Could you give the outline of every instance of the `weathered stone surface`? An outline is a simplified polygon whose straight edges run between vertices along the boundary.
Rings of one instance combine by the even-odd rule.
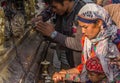
[[[17,42],[16,47],[11,47],[8,51],[7,55],[5,56],[8,56],[5,62],[0,67],[1,70],[4,70],[4,67],[7,67],[7,72],[9,76],[6,76],[9,78],[5,79],[3,77],[4,82],[2,83],[36,83],[39,78],[38,76],[39,72],[39,64],[41,51],[40,50],[42,49],[41,45],[42,41],[41,38],[38,33],[37,33],[33,31],[26,35],[26,37],[22,39]]]

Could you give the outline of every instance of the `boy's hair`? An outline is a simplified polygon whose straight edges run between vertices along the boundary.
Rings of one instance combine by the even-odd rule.
[[[99,57],[94,57],[89,59],[88,59],[86,63],[86,69],[89,71],[98,73],[102,73],[103,75],[104,72],[101,64],[99,59],[97,58]]]

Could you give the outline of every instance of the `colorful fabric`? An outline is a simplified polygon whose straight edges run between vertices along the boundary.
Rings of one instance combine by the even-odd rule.
[[[79,12],[78,16],[80,16],[84,18],[85,19],[101,19],[105,25],[107,26],[104,26],[104,24],[100,27],[101,29],[101,30],[98,35],[97,35],[95,39],[90,40],[86,37],[84,37],[83,49],[83,53],[82,62],[84,63],[90,58],[94,56],[97,56],[100,60],[101,64],[106,75],[109,80],[109,81],[113,81],[114,76],[115,75],[113,74],[118,72],[118,69],[111,68],[111,67],[108,63],[109,58],[108,60],[107,56],[118,56],[119,54],[119,50],[118,50],[116,45],[113,42],[114,39],[118,39],[120,40],[116,34],[117,34],[118,30],[117,26],[113,24],[112,20],[109,15],[107,11],[100,6],[93,3],[88,3],[90,4],[86,4],[84,7],[83,6]],[[86,71],[84,67],[83,72],[84,70],[83,74]],[[114,70],[115,72],[112,71]],[[85,76],[84,74],[83,76]]]
[[[89,19],[85,19],[80,16],[78,16],[78,20],[86,23],[96,23],[97,19],[92,19],[94,20]]]
[[[80,74],[66,74],[65,79],[66,80],[72,81],[75,82],[80,82]]]
[[[116,76],[114,81],[110,82],[111,83],[120,83],[120,75],[119,75],[117,76]],[[98,83],[108,83],[108,79],[104,78],[106,79],[104,79],[100,82]]]
[[[96,57],[92,58],[91,58],[87,60],[86,64],[86,68],[88,71],[92,71],[98,73],[104,73],[102,66],[99,59]]]
[[[83,65],[85,64],[79,64],[81,65],[77,66],[77,68],[79,71],[80,73],[83,69]]]

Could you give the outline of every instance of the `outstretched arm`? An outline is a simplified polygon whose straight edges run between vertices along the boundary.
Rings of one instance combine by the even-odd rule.
[[[60,33],[56,31],[55,30],[53,25],[49,23],[47,23],[40,21],[42,22],[37,23],[36,29],[42,33],[44,35],[50,37],[55,41],[59,43],[63,46],[67,47],[74,50],[81,51],[81,46],[80,42],[81,38],[81,32],[80,28],[78,28],[77,33],[76,32],[75,37],[67,37],[67,36]]]
[[[68,75],[72,76],[70,75],[76,75],[80,74],[80,73],[77,68],[71,68],[73,69],[63,70],[59,71],[61,72],[56,72],[54,73],[52,78],[55,83],[60,82],[58,81],[70,80],[72,79],[68,78],[66,80],[66,75],[70,74]]]

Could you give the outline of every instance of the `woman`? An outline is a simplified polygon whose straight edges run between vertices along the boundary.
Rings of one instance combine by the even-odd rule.
[[[111,19],[108,13],[101,7],[95,4],[85,4],[87,5],[83,6],[81,10],[79,11],[78,18],[79,27],[82,28],[82,32],[84,35],[81,42],[82,44],[83,49],[82,64],[81,64],[75,68],[67,70],[60,71],[59,73],[55,73],[53,76],[53,80],[56,81],[62,80],[65,76],[65,75],[69,73],[80,74],[80,76],[81,82],[85,82],[89,80],[90,79],[87,75],[86,65],[85,67],[86,61],[90,58],[92,58],[96,56],[100,59],[101,64],[107,79],[109,79],[106,81],[111,82],[119,80],[116,78],[120,76],[118,76],[120,72],[117,66],[113,67],[114,66],[107,63],[110,61],[109,57],[113,56],[115,57],[119,55],[119,51],[117,47],[120,41],[119,36],[120,35],[119,33],[120,29],[119,31],[117,28],[118,27],[113,24]],[[93,82],[96,83],[100,83],[98,82]]]

